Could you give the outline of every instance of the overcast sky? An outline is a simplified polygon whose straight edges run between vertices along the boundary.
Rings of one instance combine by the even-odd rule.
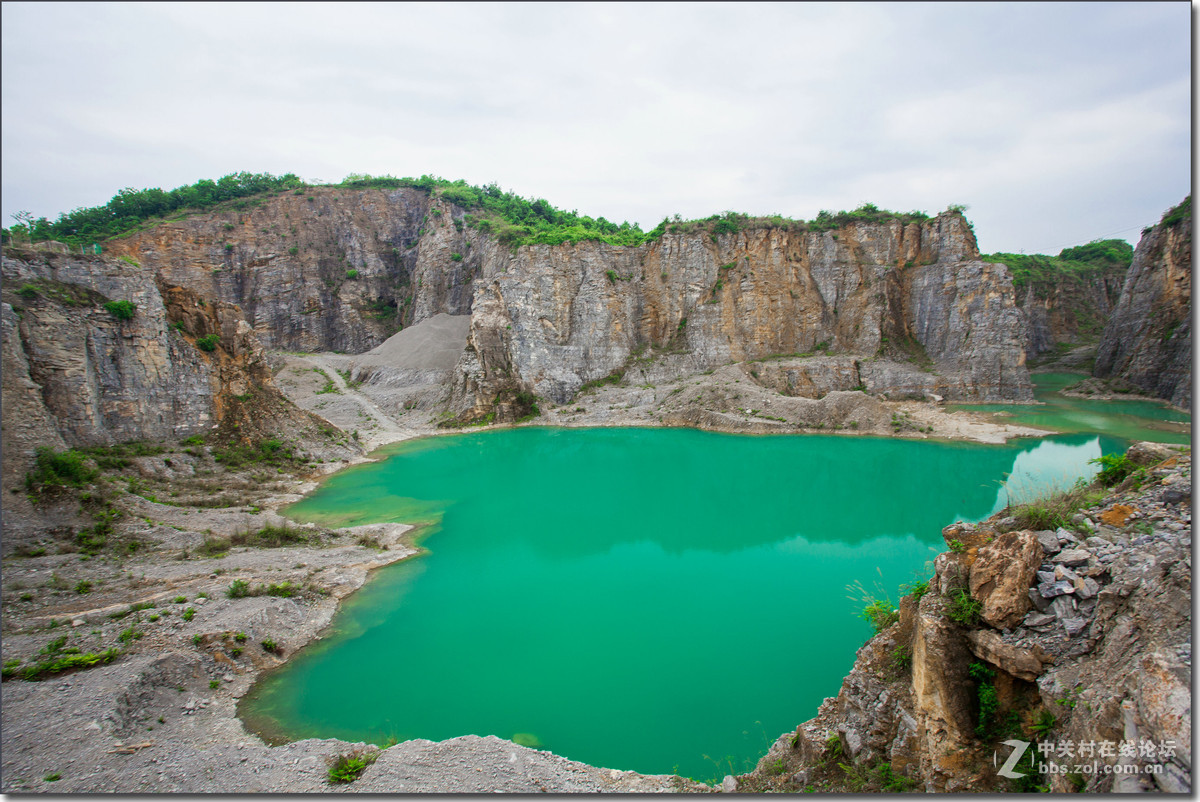
[[[666,214],[699,217],[726,210],[806,218],[870,201],[884,208],[936,212],[953,203],[967,204],[983,251],[1049,252],[1109,235],[1131,239],[1191,191],[1190,3],[862,3],[599,5],[505,4],[87,4],[5,2],[2,7],[2,201],[5,226],[20,209],[53,219],[72,208],[102,204],[124,186],[172,188],[236,171],[285,173],[333,182],[352,172],[414,176],[427,173],[501,187],[569,209],[653,228]]]

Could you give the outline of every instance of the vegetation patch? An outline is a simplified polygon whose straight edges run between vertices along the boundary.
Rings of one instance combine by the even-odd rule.
[[[70,487],[81,487],[95,479],[99,474],[99,470],[90,464],[85,454],[75,450],[56,451],[47,447],[38,447],[36,451],[34,468],[25,475],[25,487],[31,494],[38,496],[49,491]]]
[[[373,764],[378,759],[379,750],[370,749],[368,750],[358,750],[336,756],[330,761],[327,774],[327,780],[329,784],[345,784],[350,783],[358,779],[369,765]]]
[[[1046,530],[1054,530],[1060,527],[1076,530],[1081,526],[1073,521],[1073,516],[1081,510],[1097,503],[1103,498],[1103,490],[1082,486],[1078,486],[1069,491],[1040,498],[1010,507],[1008,513],[1016,519],[1018,528],[1037,531]]]
[[[981,621],[982,602],[974,598],[964,589],[960,588],[948,594],[948,601],[946,607],[946,614],[952,620],[964,626],[975,626]]]
[[[1019,293],[1032,285],[1036,297],[1045,299],[1051,296],[1061,283],[1080,283],[1104,276],[1110,276],[1116,279],[1122,278],[1132,262],[1133,247],[1123,239],[1095,240],[1083,246],[1064,249],[1056,256],[1040,254],[1016,254],[1000,252],[981,256],[982,261],[1005,264],[1012,274],[1014,287]]]
[[[70,671],[89,668],[109,663],[120,654],[120,649],[113,647],[99,652],[89,653],[70,653],[60,645],[57,649],[51,650],[46,659],[20,667],[20,661],[10,661],[5,663],[0,673],[5,680],[15,677],[29,681],[35,681]]]
[[[157,188],[139,190],[130,188],[123,189],[103,206],[77,209],[61,215],[53,222],[43,217],[13,226],[9,234],[35,241],[55,240],[78,246],[99,242],[144,227],[148,221],[182,210],[202,210],[247,197],[302,186],[301,178],[290,173],[281,176],[240,172],[224,176],[215,181],[208,179],[167,191]]]

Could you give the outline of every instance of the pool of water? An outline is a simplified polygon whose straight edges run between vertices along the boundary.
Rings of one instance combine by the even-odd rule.
[[[1067,435],[1000,446],[848,436],[741,436],[680,429],[578,429],[522,428],[415,440],[385,450],[385,459],[334,474],[316,493],[288,510],[288,516],[338,527],[378,521],[425,522],[425,555],[382,570],[345,602],[325,637],[258,682],[239,708],[246,725],[273,741],[326,736],[373,742],[493,734],[600,766],[712,778],[747,769],[779,734],[812,717],[823,698],[834,695],[871,628],[856,616],[863,603],[854,585],[897,602],[900,585],[931,575],[931,559],[944,548],[939,529],[955,520],[984,518],[1016,497],[1067,484],[1095,470],[1088,460],[1123,449],[1124,442],[1102,435]]]
[[[948,408],[952,411],[961,409],[998,413],[1010,422],[1042,428],[1057,432],[1094,433],[1130,440],[1146,440],[1165,443],[1186,444],[1190,442],[1191,428],[1191,415],[1172,408],[1165,403],[1141,400],[1116,400],[1106,401],[1065,396],[1059,391],[1086,378],[1088,374],[1068,373],[1036,373],[1031,375],[1036,400],[1043,404],[1023,405],[1003,404],[953,405]]]

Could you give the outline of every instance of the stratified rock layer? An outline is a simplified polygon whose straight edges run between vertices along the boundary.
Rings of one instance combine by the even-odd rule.
[[[821,386],[824,390],[869,388],[885,394],[902,387],[920,397],[930,393],[962,401],[1028,400],[1033,396],[1024,362],[1024,324],[1015,304],[1007,267],[980,262],[973,235],[961,215],[947,214],[921,224],[854,224],[829,233],[766,227],[745,229],[735,234],[675,233],[634,249],[596,243],[520,248],[510,261],[486,263],[474,297],[470,336],[451,403],[475,419],[490,413],[504,394],[526,393],[565,404],[583,384],[622,371],[643,352],[672,355],[669,378],[734,362],[821,350],[858,356],[867,363],[879,357],[911,361],[935,372],[935,376],[910,368],[859,371],[857,364]]]
[[[1186,212],[1170,223],[1171,214],[1147,232],[1139,242],[1119,300],[1101,338],[1093,374],[1098,377],[1120,380],[1181,407],[1190,407],[1192,374],[1191,305],[1192,218],[1189,199],[1186,203]]]

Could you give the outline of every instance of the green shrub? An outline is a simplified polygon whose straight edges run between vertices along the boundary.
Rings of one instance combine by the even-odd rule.
[[[238,579],[232,582],[227,589],[226,594],[227,598],[242,598],[251,595],[250,585],[246,580]]]
[[[119,633],[118,640],[123,643],[130,643],[131,641],[141,639],[145,634],[134,626],[130,626]]]
[[[1135,471],[1139,466],[1124,454],[1109,454],[1095,459],[1089,460],[1089,464],[1101,465],[1101,469],[1096,476],[1096,480],[1106,487],[1110,487],[1118,484]]]
[[[1182,202],[1165,213],[1161,221],[1163,225],[1170,227],[1178,223],[1191,214],[1191,197],[1190,193]]]
[[[954,539],[949,542],[948,546],[950,551],[957,554],[965,553],[967,549],[965,545],[961,540]]]
[[[346,278],[350,280],[356,280],[359,275],[359,271],[356,269],[350,269],[346,271]]]
[[[27,300],[31,300],[39,295],[37,287],[33,284],[25,283],[17,291],[18,295]]]
[[[195,614],[194,608],[189,607],[183,612],[182,617],[184,621],[190,621],[194,618]]]
[[[976,693],[978,712],[978,722],[976,726],[976,733],[981,737],[986,737],[990,734],[993,727],[995,714],[998,708],[998,698],[996,689],[993,682],[996,675],[996,670],[981,662],[973,662],[968,669],[968,676],[977,683]]]
[[[278,653],[280,649],[279,645],[272,639],[265,639],[261,641],[261,645],[264,650],[271,653]]]
[[[930,585],[930,579],[926,579],[908,585],[902,586],[901,589],[906,595],[911,596],[914,600],[918,601],[928,592]]]
[[[196,341],[197,346],[202,350],[207,352],[211,352],[215,350],[220,340],[220,336],[216,334],[210,334],[200,337],[198,337]]]
[[[950,593],[946,611],[949,618],[954,621],[965,626],[973,626],[979,623],[983,603],[973,598],[966,590],[960,588]]]
[[[464,258],[462,254],[456,252],[451,254],[450,259],[455,262],[461,262]]]
[[[69,450],[58,452],[46,447],[40,447],[36,449],[34,469],[26,474],[25,481],[26,490],[38,495],[48,489],[71,487],[80,487],[96,478],[100,472],[89,465],[84,454],[75,450]]]
[[[898,621],[899,617],[899,610],[887,599],[873,599],[860,611],[859,616],[871,624],[877,634]]]
[[[85,594],[90,593],[93,588],[92,582],[85,580],[81,580],[76,584],[75,589],[76,593],[81,594]]]
[[[367,751],[356,751],[346,754],[338,755],[330,764],[327,777],[329,784],[342,784],[352,782],[360,777],[367,767],[375,762],[378,756],[378,752],[373,750]]]
[[[123,321],[131,320],[134,316],[136,307],[133,303],[127,300],[118,300],[109,302],[104,304],[104,308],[117,319]]]

